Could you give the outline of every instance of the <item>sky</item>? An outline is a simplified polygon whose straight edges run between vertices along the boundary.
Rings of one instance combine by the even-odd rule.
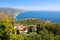
[[[60,0],[0,0],[0,7],[6,7],[15,8],[28,10],[53,10],[60,11]]]

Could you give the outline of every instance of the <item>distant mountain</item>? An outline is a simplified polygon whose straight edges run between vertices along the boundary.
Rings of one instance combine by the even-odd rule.
[[[2,11],[6,16],[7,14],[10,18],[14,18],[14,16],[18,13],[25,11],[26,10],[20,9],[10,8],[4,7],[0,7],[0,15]]]
[[[9,8],[5,7],[1,7],[0,10],[1,11],[9,13],[14,13],[12,14],[18,13],[26,10],[21,9]]]

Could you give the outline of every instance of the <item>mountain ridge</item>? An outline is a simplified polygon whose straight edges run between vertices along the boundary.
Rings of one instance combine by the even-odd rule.
[[[2,11],[4,15],[8,15],[10,19],[11,17],[13,20],[15,15],[16,17],[16,14],[22,12],[26,10],[22,9],[19,9],[6,7],[0,7],[0,15]],[[1,14],[0,16],[2,16]]]

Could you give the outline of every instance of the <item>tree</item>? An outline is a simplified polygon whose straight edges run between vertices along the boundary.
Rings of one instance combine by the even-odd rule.
[[[53,40],[54,39],[54,35],[51,31],[49,34],[48,30],[44,29],[40,31],[40,35],[42,40]]]
[[[28,28],[28,33],[32,32],[32,28],[34,27],[31,26],[29,27]]]
[[[24,39],[27,40],[42,40],[40,35],[38,34],[31,34],[27,35],[28,36]]]
[[[16,35],[18,36],[18,40],[24,40],[26,36],[27,35],[21,34]]]
[[[18,29],[16,30],[17,34],[21,34],[20,33]]]
[[[54,40],[60,40],[60,35],[58,35],[54,37]]]
[[[8,40],[17,40],[18,38],[19,37],[15,34],[10,34],[10,39]]]
[[[41,28],[40,24],[37,24],[37,33],[38,35],[41,29],[42,31],[42,26]]]
[[[11,22],[11,21],[6,18],[7,19],[0,20],[0,32],[1,30],[0,36],[1,38],[0,39],[3,40],[9,40],[10,38],[10,33],[11,35],[14,31],[14,28]]]

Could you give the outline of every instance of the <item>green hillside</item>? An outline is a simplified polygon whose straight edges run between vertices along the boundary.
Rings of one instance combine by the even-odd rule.
[[[27,25],[28,26],[29,25],[33,25],[42,24],[40,25],[47,23],[51,23],[49,20],[49,22],[46,20],[34,18],[25,18],[27,19],[22,19],[16,22],[20,24]]]

